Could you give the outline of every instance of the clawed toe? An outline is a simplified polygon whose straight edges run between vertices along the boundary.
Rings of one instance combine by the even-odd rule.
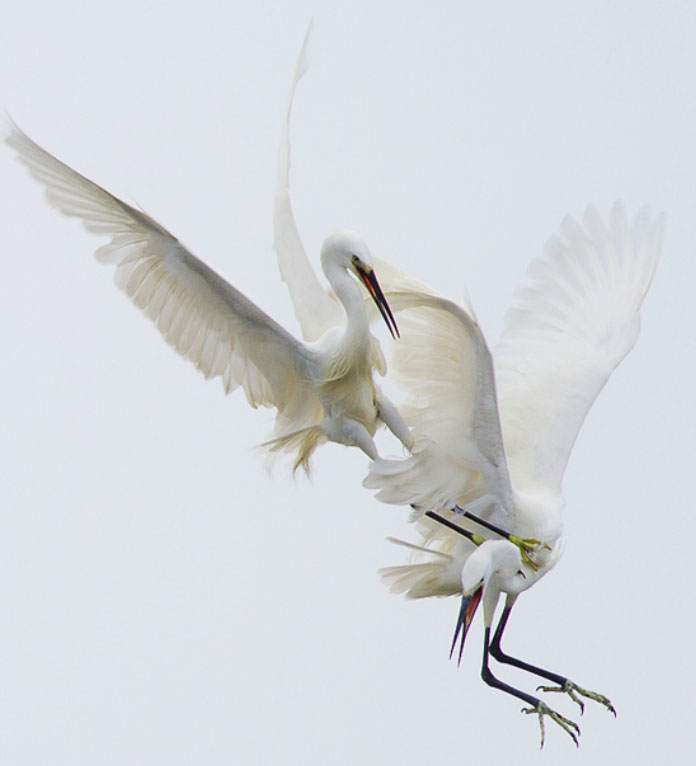
[[[540,546],[549,550],[550,550],[550,546],[547,544],[533,538],[521,538],[512,534],[509,538],[509,540],[520,549],[521,556],[524,563],[531,567],[534,571],[538,571],[538,565],[532,560],[531,556],[535,554],[537,550]]]
[[[573,740],[578,748],[579,746],[580,727],[571,720],[566,718],[550,708],[540,700],[536,707],[522,708],[522,712],[526,714],[537,714],[541,733],[541,738],[540,749],[544,747],[545,739],[545,733],[544,716],[548,716],[560,726]]]
[[[594,701],[602,705],[616,717],[616,711],[611,702],[606,696],[584,689],[578,686],[571,681],[567,680],[562,686],[540,686],[536,689],[546,692],[554,692],[567,693],[574,702],[579,705],[581,712],[581,716],[584,712],[584,704],[578,695]]]

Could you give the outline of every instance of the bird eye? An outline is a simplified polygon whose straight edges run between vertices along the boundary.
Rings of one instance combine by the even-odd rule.
[[[353,254],[351,259],[353,263],[359,263],[360,261],[359,257],[357,255]]]
[[[517,574],[520,576],[524,579],[526,579],[526,575],[522,570],[518,570]]]

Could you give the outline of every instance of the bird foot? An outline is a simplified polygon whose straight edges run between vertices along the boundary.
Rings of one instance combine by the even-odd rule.
[[[605,696],[582,688],[578,686],[570,680],[566,680],[563,685],[555,686],[541,686],[537,687],[537,691],[554,692],[567,693],[574,702],[579,705],[581,712],[581,716],[584,712],[584,704],[578,695],[597,702],[602,705],[616,717],[616,711],[609,699]]]
[[[537,550],[540,546],[549,550],[551,550],[549,545],[533,538],[521,538],[512,534],[509,538],[509,540],[520,549],[522,560],[536,572],[538,569],[538,565],[532,560],[531,556],[535,554]]]
[[[544,716],[548,716],[560,726],[573,740],[578,748],[579,746],[578,738],[580,735],[580,729],[578,725],[571,720],[566,718],[553,710],[540,700],[536,707],[522,708],[522,712],[526,714],[537,714],[541,732],[541,740],[540,749],[543,748],[545,741],[545,731]]]

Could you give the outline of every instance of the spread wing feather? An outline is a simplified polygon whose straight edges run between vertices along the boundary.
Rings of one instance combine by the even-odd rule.
[[[145,213],[130,206],[75,171],[44,150],[14,125],[5,139],[35,178],[44,184],[49,201],[66,215],[79,218],[90,232],[110,237],[110,241],[95,252],[99,262],[115,265],[115,282],[155,324],[170,345],[191,361],[207,377],[221,377],[227,393],[242,385],[251,406],[272,406],[278,409],[276,431],[284,433],[317,422],[321,417],[321,406],[310,384],[316,372],[314,355],[241,293],[191,253],[171,234]]]
[[[516,292],[514,304],[506,316],[503,332],[494,356],[499,407],[511,480],[516,488],[528,492],[542,487],[558,493],[572,446],[589,409],[612,372],[634,346],[640,330],[639,309],[653,277],[661,247],[664,225],[663,215],[652,222],[648,208],[642,208],[631,227],[622,203],[614,204],[607,226],[592,206],[587,208],[582,225],[567,217],[561,225],[560,235],[549,238],[542,257],[531,262],[524,285]]]
[[[413,455],[403,460],[374,460],[364,486],[379,490],[377,496],[382,501],[397,504],[413,504],[424,510],[453,506],[457,502],[467,502],[484,494],[494,493],[501,506],[510,507],[510,488],[497,408],[492,360],[479,326],[470,314],[449,300],[423,293],[388,293],[389,302],[399,314],[402,336],[392,355],[391,368],[407,394],[405,405],[399,409],[416,437]]]
[[[279,150],[278,180],[274,204],[274,246],[282,279],[288,286],[295,314],[302,331],[304,341],[316,341],[328,328],[345,323],[345,313],[338,301],[320,283],[309,261],[295,222],[289,192],[290,151],[289,130],[293,103],[297,85],[309,67],[308,50],[312,27],[310,23],[296,66],[288,101]]]

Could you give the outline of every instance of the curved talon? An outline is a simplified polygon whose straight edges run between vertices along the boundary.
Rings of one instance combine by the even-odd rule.
[[[578,748],[579,744],[578,738],[581,734],[579,726],[571,720],[564,717],[551,709],[540,700],[536,707],[522,708],[520,711],[528,715],[535,713],[537,714],[541,732],[541,740],[540,749],[543,749],[545,741],[545,728],[543,716],[548,715],[572,738]]]
[[[566,680],[563,686],[552,687],[542,686],[537,687],[537,690],[548,692],[556,692],[567,693],[571,698],[575,702],[581,707],[581,716],[584,712],[584,704],[577,695],[590,699],[602,705],[616,717],[616,711],[611,702],[606,696],[584,689],[578,686],[570,680]]]
[[[538,571],[538,565],[529,557],[534,554],[539,546],[541,546],[549,550],[551,550],[549,545],[533,538],[521,538],[512,534],[509,538],[509,540],[520,549],[522,560],[535,571]]]
[[[584,715],[584,711],[585,707],[583,701],[578,698],[573,689],[572,686],[568,686],[568,682],[566,682],[566,687],[559,686],[555,687],[540,685],[536,687],[536,691],[568,693],[571,698],[580,708],[580,716]]]

